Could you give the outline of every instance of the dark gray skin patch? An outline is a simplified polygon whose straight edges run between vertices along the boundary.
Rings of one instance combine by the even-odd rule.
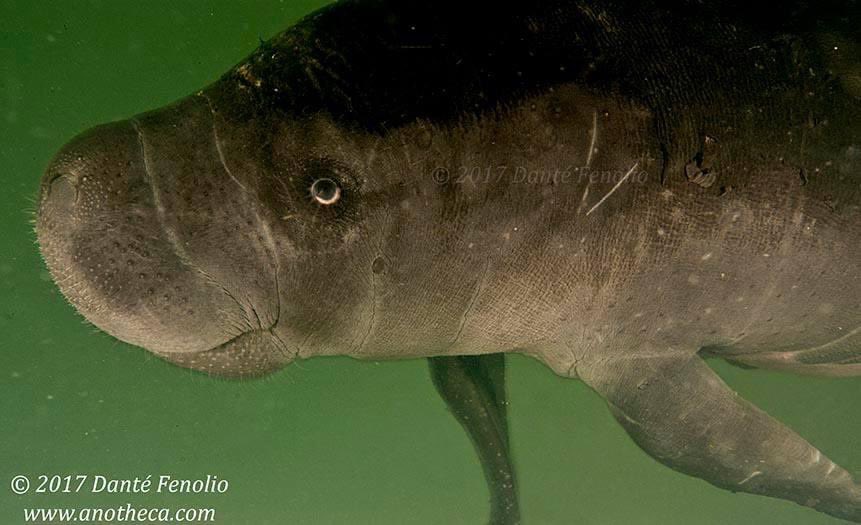
[[[211,86],[166,108],[88,131],[60,151],[43,177],[37,226],[40,248],[60,289],[83,316],[105,331],[182,366],[224,377],[262,376],[301,358],[344,354],[363,359],[434,358],[432,370],[441,394],[460,421],[488,421],[464,426],[475,439],[491,486],[495,522],[517,522],[516,494],[500,397],[502,373],[483,373],[506,352],[532,355],[562,376],[582,379],[607,400],[614,415],[643,449],[662,463],[726,489],[788,499],[850,521],[861,522],[861,488],[853,477],[792,431],[734,394],[701,360],[706,355],[749,366],[818,375],[861,376],[861,109],[856,86],[858,62],[834,49],[859,46],[848,24],[857,8],[792,7],[778,13],[752,3],[707,6],[681,0],[624,4],[546,1],[513,7],[465,6],[454,19],[435,8],[396,2],[343,2],[310,17],[269,42]],[[492,35],[475,36],[476,26],[496,28]]]

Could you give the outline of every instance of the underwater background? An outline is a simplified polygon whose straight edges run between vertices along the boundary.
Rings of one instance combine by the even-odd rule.
[[[327,2],[303,0],[238,2],[226,1],[46,1],[0,0],[0,525],[23,523],[25,507],[195,507],[216,509],[216,524],[480,524],[488,519],[488,493],[473,446],[431,386],[425,361],[360,362],[347,358],[322,358],[299,362],[266,379],[241,383],[212,379],[170,365],[137,348],[112,339],[85,322],[59,294],[39,256],[31,223],[40,176],[54,152],[74,135],[94,125],[160,107],[214,81],[266,39]],[[560,378],[536,361],[514,355],[507,360],[510,429],[525,524],[834,524],[840,521],[785,501],[726,492],[661,466],[639,450],[610,415],[603,402],[580,382]],[[861,379],[810,378],[736,368],[714,360],[710,364],[742,395],[797,431],[857,477],[861,477]],[[189,480],[213,475],[230,482],[224,494],[35,494],[15,495],[9,486],[13,476],[26,475],[34,482],[39,475],[102,475],[121,479],[165,475]]]

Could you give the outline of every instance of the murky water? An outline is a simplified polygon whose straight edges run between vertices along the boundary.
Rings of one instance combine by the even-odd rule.
[[[236,4],[232,2],[64,2],[50,4],[0,0],[0,361],[0,524],[22,523],[25,507],[215,508],[217,524],[321,523],[476,524],[486,519],[487,494],[479,465],[467,438],[432,389],[424,362],[362,363],[346,359],[318,359],[297,364],[263,381],[242,383],[213,380],[170,366],[87,325],[59,295],[38,255],[30,222],[39,176],[53,153],[74,134],[101,122],[124,117],[168,103],[209,83],[267,38],[325,2],[301,1]],[[600,400],[582,384],[557,377],[535,361],[512,357],[509,368],[510,424],[521,489],[524,524],[710,523],[836,524],[834,519],[786,502],[728,493],[662,467],[639,451],[610,415]],[[861,380],[801,378],[760,371],[745,371],[714,362],[719,373],[743,395],[789,425],[855,474],[861,476]],[[213,476],[230,482],[227,492],[196,494],[92,494],[90,482],[80,493],[35,494],[39,474],[128,478],[167,475],[188,480]],[[9,484],[15,475],[26,475],[34,484],[25,496],[14,495]]]

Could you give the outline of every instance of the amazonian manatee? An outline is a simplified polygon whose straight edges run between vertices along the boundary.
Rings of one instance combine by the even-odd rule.
[[[318,11],[265,44],[212,85],[161,109],[85,131],[59,152],[43,176],[36,229],[42,253],[58,286],[76,309],[99,329],[181,366],[223,377],[263,376],[299,359],[332,354],[371,359],[429,358],[433,382],[477,446],[491,490],[491,522],[518,523],[517,493],[506,428],[503,355],[516,352],[536,358],[561,376],[582,380],[606,399],[613,414],[642,449],[665,465],[725,489],[788,499],[850,521],[861,522],[861,485],[799,435],[734,393],[703,361],[715,356],[743,366],[827,376],[861,376],[861,74],[858,6],[748,1],[647,0],[633,4],[612,0],[537,0],[515,3],[348,0]]]

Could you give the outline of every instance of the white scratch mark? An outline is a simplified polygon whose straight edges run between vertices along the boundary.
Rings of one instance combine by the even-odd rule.
[[[792,351],[782,353],[785,355],[795,355],[803,353],[818,353],[831,347],[841,343],[851,338],[861,332],[861,326],[859,326],[849,332],[838,338],[824,344],[815,347]]]
[[[578,208],[577,213],[579,215],[584,207],[586,202],[587,196],[588,198],[590,188],[588,182],[587,185],[582,195],[580,204]],[[591,178],[590,181],[591,183]]]
[[[586,217],[592,213],[602,205],[613,193],[617,191],[620,186],[631,176],[638,166],[640,164],[637,162],[617,184],[597,203],[586,213]]]
[[[642,427],[642,424],[638,421],[632,418],[625,413],[624,412],[620,412],[620,413],[624,419],[633,425]]]
[[[132,119],[131,123],[136,132],[138,141],[142,156],[145,174],[151,190],[154,204],[157,212],[156,215],[160,225],[171,245],[179,258],[194,268],[190,263],[190,259],[175,229],[167,222],[166,215],[166,209],[161,198],[161,193],[156,180],[151,171],[149,151],[142,129],[139,123],[136,119]]]
[[[598,115],[597,110],[593,112],[593,122],[589,149],[587,155],[586,164],[586,168],[592,167],[591,166],[596,143],[597,135]]]
[[[746,483],[752,479],[762,474],[762,472],[760,471],[755,471],[750,474],[750,475],[740,482],[739,481],[738,485],[742,485]]]
[[[586,200],[589,194],[592,180],[591,174],[589,172],[593,157],[597,136],[597,125],[598,119],[597,110],[593,112],[593,123],[589,148],[584,169],[588,178],[587,183],[582,196],[580,204],[577,210],[577,215],[581,214],[586,202]]]
[[[201,95],[206,101],[210,109],[214,142],[216,150],[218,154],[219,160],[225,172],[242,190],[247,192],[247,190],[243,184],[233,175],[226,162],[221,146],[216,123],[215,111],[210,99],[206,95],[201,93]]]

